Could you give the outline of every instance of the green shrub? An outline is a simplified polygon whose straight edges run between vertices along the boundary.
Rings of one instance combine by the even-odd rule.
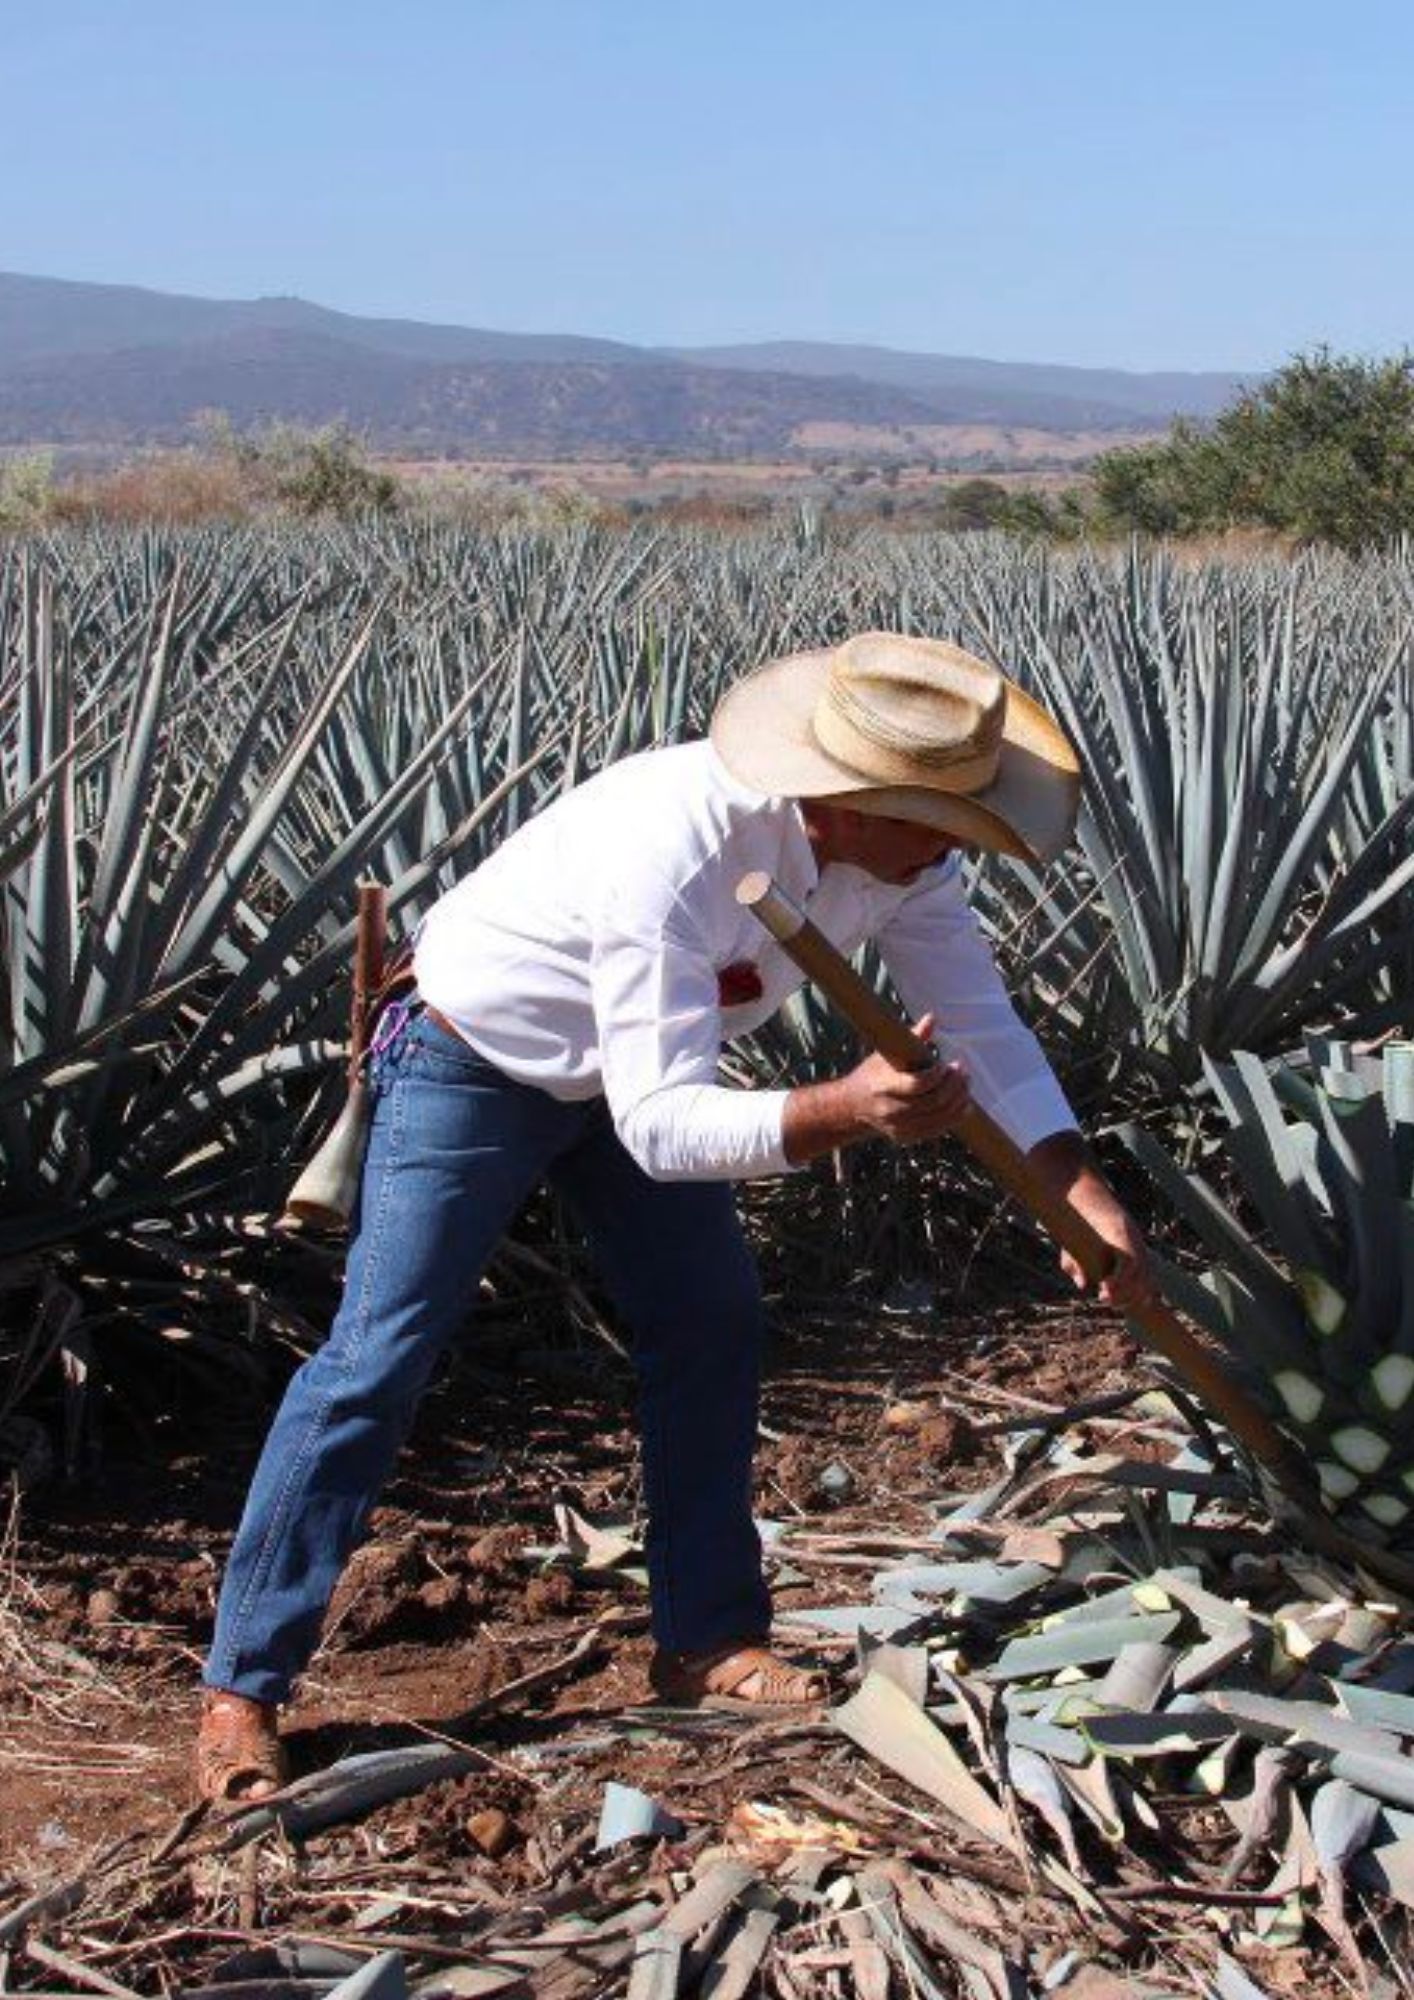
[[[53,457],[49,452],[36,451],[8,458],[0,462],[0,530],[28,532],[44,524],[50,517],[54,501]]]
[[[1180,420],[1163,443],[1105,454],[1095,463],[1094,478],[1101,522],[1112,528],[1167,535],[1225,531],[1243,525],[1269,528],[1297,539],[1355,549],[1386,543],[1414,530],[1414,355],[1374,360],[1337,356],[1322,348],[1296,358],[1259,387],[1246,391],[1208,429]]]

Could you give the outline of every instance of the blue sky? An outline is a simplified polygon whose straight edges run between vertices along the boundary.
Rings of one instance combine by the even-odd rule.
[[[1407,0],[1227,0],[1124,0],[754,0],[376,0],[58,1],[50,10],[0,0],[0,268],[232,297],[288,291],[348,310],[679,344],[789,337],[868,341],[942,352],[1134,367],[1261,368],[1317,341],[1368,353],[1401,349],[1414,333],[1414,205],[1409,196],[1414,10]]]

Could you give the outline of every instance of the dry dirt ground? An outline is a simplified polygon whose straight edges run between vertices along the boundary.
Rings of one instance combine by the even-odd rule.
[[[1212,1882],[1232,1835],[1217,1813],[1176,1798],[1164,1804],[1163,1838],[1091,1921],[1012,1861],[939,1830],[903,1793],[867,1783],[828,1723],[694,1716],[648,1706],[646,1594],[631,1574],[554,1564],[558,1502],[595,1524],[635,1520],[638,1506],[629,1375],[606,1347],[528,1350],[505,1338],[468,1349],[425,1401],[413,1436],[336,1600],[323,1643],[287,1720],[297,1775],[365,1751],[454,1740],[472,1745],[476,1766],[301,1846],[272,1835],[231,1855],[190,1819],[189,1751],[215,1587],[264,1424],[252,1409],[161,1460],[111,1454],[99,1489],[44,1488],[28,1497],[0,1550],[0,1992],[192,1994],[216,1978],[223,2000],[306,2000],[328,1987],[292,1979],[278,1952],[396,1946],[438,1977],[466,1957],[450,1924],[553,1919],[555,1911],[654,1911],[741,1832],[777,1882],[810,1857],[770,1845],[782,1811],[860,1866],[917,1867],[952,1915],[1052,1977],[1059,2000],[1104,2000],[1174,1991],[1174,1969],[1212,1960],[1201,1907],[1167,1906],[1164,1872],[1180,1849]],[[1148,1370],[1119,1325],[1082,1304],[890,1318],[824,1299],[777,1333],[765,1400],[758,1512],[797,1527],[776,1608],[864,1603],[882,1551],[924,1538],[941,1502],[987,1484],[1001,1470],[1005,1428],[1143,1383]],[[793,1934],[803,1955],[748,1992],[892,1993],[876,1942],[850,1941],[851,1982],[830,1984],[842,1948],[807,1923]],[[595,1856],[594,1832],[609,1781],[637,1786],[677,1817],[683,1831],[652,1849]],[[1351,1992],[1328,1952],[1258,1950],[1243,1960],[1269,1995]],[[626,1991],[627,1971],[594,1974],[575,1962],[523,1988],[559,2000]],[[25,1899],[89,1875],[88,1889],[26,1932],[6,1920]],[[1105,1416],[1092,1439],[1143,1456],[1143,1424]],[[855,1642],[806,1644],[848,1688]],[[1117,1981],[1100,1963],[1161,1975],[1157,1985]]]
[[[979,476],[1009,489],[1057,493],[1075,485],[1099,450],[1140,441],[1127,435],[1110,438],[970,431],[952,449],[975,460],[970,469],[940,469],[924,438],[909,444],[896,439],[829,435],[809,440],[809,455],[773,461],[645,459],[519,460],[386,460],[389,471],[427,497],[453,500],[460,493],[520,491],[585,499],[610,505],[692,498],[707,501],[787,501],[822,497],[833,480],[858,465],[875,495],[886,489],[904,499],[940,494]],[[880,465],[891,468],[885,484]]]
[[[324,1642],[288,1720],[298,1770],[417,1728],[451,1730],[469,1703],[568,1649],[588,1624],[608,1613],[615,1626],[601,1664],[566,1688],[561,1707],[614,1709],[645,1698],[645,1593],[632,1580],[572,1578],[537,1555],[556,1541],[554,1505],[563,1500],[592,1520],[632,1520],[638,1499],[629,1376],[616,1356],[593,1349],[463,1356],[432,1393],[332,1608]],[[30,1498],[14,1524],[2,1587],[14,1644],[55,1640],[99,1671],[91,1695],[78,1679],[52,1689],[59,1714],[14,1687],[1,1699],[0,1876],[30,1877],[90,1841],[175,1816],[190,1802],[188,1752],[199,1668],[221,1566],[264,1426],[260,1413],[245,1411],[222,1438],[161,1464],[121,1458],[108,1466],[101,1490],[44,1489]],[[908,1318],[793,1331],[778,1342],[766,1389],[758,1493],[760,1514],[840,1528],[923,1526],[938,1495],[983,1484],[1000,1465],[996,1420],[1032,1405],[1054,1408],[1133,1378],[1136,1352],[1121,1331],[1063,1308],[1029,1322],[993,1316],[942,1323]],[[828,1572],[779,1592],[779,1606],[837,1600],[858,1583]]]
[[[566,1500],[590,1520],[633,1518],[638,1500],[629,1376],[618,1358],[592,1345],[577,1352],[466,1352],[425,1400],[415,1431],[336,1600],[323,1644],[288,1720],[295,1767],[304,1771],[348,1752],[455,1729],[466,1708],[498,1686],[564,1655],[596,1619],[608,1625],[603,1651],[538,1711],[533,1733],[552,1735],[571,1718],[644,1700],[645,1594],[631,1579],[573,1577],[536,1554],[555,1542],[554,1503]],[[164,1463],[111,1454],[100,1488],[41,1488],[13,1518],[0,1581],[0,1645],[15,1662],[48,1641],[46,1676],[8,1674],[0,1700],[0,1884],[33,1887],[75,1866],[93,1845],[143,1827],[156,1835],[189,1805],[189,1744],[215,1587],[264,1424],[250,1409]],[[982,1484],[999,1462],[998,1420],[1033,1407],[1057,1407],[1133,1378],[1135,1352],[1121,1331],[1067,1306],[1021,1318],[850,1320],[794,1328],[778,1337],[766,1389],[758,1500],[762,1515],[839,1527],[920,1528],[940,1494]],[[643,1754],[619,1744],[578,1771],[587,1805],[610,1776],[642,1784],[692,1813],[717,1781],[658,1748]],[[435,1808],[443,1840],[466,1848],[466,1820],[491,1803],[512,1814],[520,1841],[534,1836],[538,1804],[532,1786],[493,1775],[466,1781]],[[779,1591],[778,1608],[859,1594],[859,1578],[827,1568]],[[524,1738],[528,1724],[511,1712],[487,1726],[486,1743]]]

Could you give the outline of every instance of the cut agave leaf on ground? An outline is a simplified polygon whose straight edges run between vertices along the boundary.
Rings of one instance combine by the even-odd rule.
[[[1055,1769],[1046,1757],[1014,1741],[1010,1745],[1007,1760],[1007,1775],[1018,1796],[1032,1806],[1056,1837],[1068,1867],[1078,1875],[1084,1873],[1071,1820],[1071,1799]]]
[[[1178,1648],[1153,1642],[1127,1644],[1114,1659],[1098,1690],[1097,1698],[1103,1705],[1122,1710],[1148,1712],[1157,1708],[1168,1686],[1179,1652]]]
[[[1248,1486],[1234,1475],[1177,1468],[1172,1465],[1105,1454],[1095,1455],[1072,1455],[1066,1463],[1043,1470],[1028,1480],[1011,1502],[1016,1505],[1061,1482],[1080,1483],[1087,1489],[1097,1484],[1106,1488],[1239,1500],[1249,1492]]]
[[[522,2000],[527,1990],[525,1969],[509,1965],[478,1964],[469,1960],[458,1965],[447,1967],[436,1975],[435,1993],[440,2000],[498,2000]],[[272,1991],[266,1996],[251,1994],[248,2000],[284,2000],[284,1996]],[[413,1993],[420,1997],[426,1989],[426,1982],[419,1982]],[[303,2000],[291,1991],[287,2000]],[[246,2000],[246,1996],[233,1996],[230,2000]]]
[[[1282,1746],[1263,1745],[1253,1761],[1251,1790],[1244,1794],[1225,1793],[1222,1799],[1223,1808],[1240,1833],[1239,1841],[1225,1863],[1222,1879],[1226,1885],[1241,1879],[1253,1858],[1264,1849],[1276,1850],[1286,1839],[1289,1829],[1289,1806],[1294,1778],[1303,1765],[1296,1753]]]
[[[1187,1442],[1170,1462],[1171,1470],[1214,1476],[1217,1472],[1210,1457],[1193,1444]],[[1183,1491],[1174,1490],[1166,1501],[1169,1520],[1178,1526],[1186,1525],[1195,1517],[1198,1495],[1197,1490]]]
[[[1207,1633],[1214,1636],[1234,1625],[1251,1626],[1258,1621],[1246,1605],[1223,1598],[1203,1586],[1196,1571],[1171,1567],[1156,1570],[1148,1580],[1164,1592],[1169,1599],[1185,1608],[1197,1619]]]
[[[1104,1759],[1094,1758],[1083,1766],[1056,1765],[1056,1774],[1063,1787],[1105,1841],[1111,1845],[1122,1845],[1126,1837],[1126,1828],[1122,1809],[1114,1787],[1110,1770]]]
[[[663,1927],[640,1935],[634,1942],[631,1971],[625,1991],[626,2000],[674,2000],[679,1990],[683,1944],[681,1937]]]
[[[1376,1844],[1383,1845],[1399,1841],[1414,1840],[1414,1811],[1402,1809],[1385,1801],[1382,1807],[1382,1818]]]
[[[1282,1646],[1290,1658],[1304,1664],[1310,1661],[1319,1648],[1330,1643],[1342,1626],[1348,1608],[1340,1599],[1297,1613],[1278,1613],[1275,1619],[1275,1632]]]
[[[905,1564],[883,1571],[874,1579],[874,1596],[888,1602],[892,1592],[900,1589],[920,1597],[962,1596],[983,1603],[1010,1604],[1052,1581],[1053,1572],[1039,1563],[963,1562],[932,1564]]]
[[[1212,2000],[1270,2000],[1268,1993],[1247,1975],[1238,1963],[1227,1954],[1219,1951],[1215,1976],[1209,1991]]]
[[[667,1911],[660,1928],[685,1942],[716,1920],[761,1880],[759,1873],[751,1864],[734,1859],[721,1858],[704,1863],[687,1892]]]
[[[1353,1857],[1372,1843],[1381,1814],[1380,1801],[1371,1794],[1359,1790],[1344,1779],[1333,1778],[1320,1785],[1311,1799],[1309,1813],[1311,1835],[1323,1870],[1342,1884],[1347,1867]]]
[[[1099,1756],[1151,1758],[1195,1752],[1226,1741],[1238,1733],[1236,1722],[1222,1715],[1195,1713],[1176,1715],[1166,1713],[1134,1712],[1093,1715],[1080,1721],[1078,1729]]]
[[[1267,1887],[1267,1893],[1282,1897],[1282,1901],[1254,1915],[1254,1927],[1265,1942],[1277,1949],[1297,1946],[1304,1936],[1307,1894],[1319,1884],[1319,1864],[1304,1814],[1294,1794],[1289,1801],[1289,1824],[1279,1866]]]
[[[1233,1782],[1235,1769],[1245,1753],[1245,1743],[1239,1734],[1235,1734],[1228,1739],[1212,1746],[1193,1768],[1189,1787],[1194,1793],[1216,1798],[1223,1796]]]
[[[1004,1562],[1037,1564],[1053,1572],[1060,1572],[1065,1568],[1070,1542],[1052,1526],[1033,1524],[998,1523],[1002,1535],[995,1551],[997,1559]]]
[[[891,1985],[890,1964],[887,1951],[876,1936],[868,1914],[856,1907],[841,1912],[837,1921],[848,1963],[850,1988],[862,2000],[889,2000]]]
[[[1402,1641],[1391,1648],[1380,1664],[1380,1671],[1367,1683],[1371,1688],[1394,1693],[1406,1693],[1414,1691],[1414,1642]]]
[[[605,1787],[595,1842],[595,1852],[607,1850],[629,1839],[649,1837],[680,1838],[685,1829],[682,1822],[642,1791],[615,1781],[609,1781]]]
[[[1349,1868],[1349,1879],[1359,1887],[1375,1891],[1395,1899],[1407,1909],[1414,1910],[1414,1837],[1369,1848],[1352,1859]]]
[[[860,1631],[857,1643],[857,1657],[862,1677],[872,1672],[894,1682],[920,1709],[926,1705],[929,1691],[929,1655],[924,1646],[899,1646],[886,1639],[880,1639],[865,1631]]]
[[[984,1520],[1007,1494],[1014,1483],[1014,1475],[1008,1473],[1005,1477],[987,1487],[968,1494],[951,1508],[929,1533],[928,1540],[934,1542],[948,1540],[960,1524]]]
[[[613,1568],[643,1553],[641,1544],[629,1530],[619,1527],[596,1526],[565,1502],[555,1506],[555,1520],[562,1541],[575,1561],[590,1570]]]
[[[483,1763],[479,1754],[448,1745],[434,1744],[359,1754],[297,1780],[274,1797],[257,1802],[232,1820],[223,1845],[238,1848],[278,1825],[291,1839],[304,1839],[326,1828],[346,1822],[391,1801],[411,1795],[445,1779],[467,1775]]]
[[[328,1991],[325,2000],[407,2000],[409,1990],[403,1953],[396,1951],[386,1951],[373,1958]]]
[[[1205,1698],[1209,1707],[1226,1716],[1230,1716],[1245,1733],[1270,1742],[1287,1742],[1297,1749],[1309,1744],[1331,1753],[1343,1752],[1375,1758],[1398,1757],[1400,1748],[1397,1736],[1344,1719],[1332,1708],[1318,1702],[1212,1689]],[[1414,1760],[1408,1766],[1414,1777]]]
[[[1254,1623],[1234,1621],[1179,1657],[1175,1665],[1172,1682],[1175,1694],[1202,1687],[1249,1655],[1261,1634],[1261,1628]]]
[[[1006,1726],[1006,1741],[1012,1749],[1025,1748],[1057,1762],[1077,1766],[1086,1763],[1093,1753],[1090,1746],[1078,1729],[1065,1727],[1044,1716],[1016,1713],[1009,1716]]]
[[[942,1692],[953,1696],[982,1770],[995,1785],[1001,1785],[1001,1771],[997,1748],[1000,1700],[994,1689],[955,1669],[951,1664],[940,1660],[937,1670],[937,1679]]]
[[[778,1612],[776,1622],[780,1626],[799,1627],[852,1637],[862,1633],[879,1638],[891,1638],[918,1625],[919,1619],[916,1613],[886,1605],[859,1604],[846,1606],[812,1607],[791,1607]]]
[[[1337,1701],[1341,1709],[1352,1721],[1406,1736],[1414,1735],[1414,1696],[1404,1693],[1397,1693],[1355,1682],[1338,1681],[1335,1685]]]
[[[1363,1663],[1373,1664],[1374,1660],[1382,1657],[1391,1640],[1404,1626],[1405,1614],[1393,1603],[1357,1602],[1349,1604],[1335,1638],[1340,1647],[1355,1657],[1341,1666],[1342,1676],[1363,1677]]]
[[[895,1684],[871,1673],[853,1698],[830,1712],[833,1725],[869,1754],[942,1805],[965,1826],[1014,1853],[1015,1838],[1006,1812],[969,1771],[950,1741]]]
[[[1028,1687],[1019,1683],[1011,1683],[1002,1692],[1007,1711],[1022,1714],[1043,1713],[1067,1726],[1077,1714],[1092,1712],[1100,1680],[1079,1675],[1066,1675],[1063,1686],[1058,1676],[1055,1686],[1050,1684]]]
[[[1144,1791],[1116,1765],[1108,1764],[1103,1767],[1109,1775],[1112,1788],[1122,1816],[1127,1824],[1134,1821],[1152,1835],[1161,1836],[1163,1831],[1162,1823]]]
[[[1414,1759],[1395,1751],[1381,1754],[1373,1754],[1343,1749],[1332,1758],[1331,1772],[1360,1789],[1370,1792],[1389,1803],[1414,1810]]]
[[[1139,1613],[1162,1613],[1173,1609],[1170,1597],[1151,1579],[1124,1584],[1053,1612],[1037,1622],[1038,1632],[1048,1632],[1111,1621]]]
[[[737,1925],[729,1934],[723,1947],[707,1963],[698,1990],[713,2000],[746,2000],[747,1994],[760,1989],[757,1982],[760,1965],[773,1940],[781,1919],[777,1909],[760,1906],[746,1908]]]
[[[1169,1613],[1086,1623],[1011,1641],[982,1676],[990,1680],[1002,1681],[1053,1673],[1062,1668],[1090,1666],[1100,1662],[1112,1662],[1125,1646],[1138,1643],[1165,1643],[1181,1623],[1181,1613]]]

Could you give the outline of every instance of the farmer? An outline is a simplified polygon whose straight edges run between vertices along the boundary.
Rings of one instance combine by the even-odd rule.
[[[1121,1307],[1151,1295],[1141,1234],[1090,1161],[1071,1111],[1032,1034],[1017,1019],[961,890],[958,849],[998,850],[1042,863],[1061,853],[1072,829],[1080,782],[1075,754],[1047,713],[999,673],[946,642],[869,632],[836,647],[768,663],[728,692],[704,741],[618,762],[539,814],[432,908],[415,945],[418,1000],[377,1038],[370,1068],[375,1107],[344,1296],[328,1341],[293,1377],[258,1465],[221,1591],[199,1738],[198,1781],[211,1797],[261,1797],[284,1778],[277,1713],[314,1648],[330,1594],[361,1532],[438,1356],[462,1327],[493,1246],[535,1184],[548,1179],[575,1211],[635,1341],[657,1694],[682,1703],[718,1695],[766,1705],[818,1702],[825,1682],[768,1651],[771,1610],[750,1503],[762,1320],[756,1273],[735,1213],[731,1182],[789,1170],[865,1138],[907,1145],[946,1133],[974,1097],[1118,1254],[1102,1296]],[[786,1090],[732,1090],[717,1081],[721,1041],[762,1024],[801,982],[799,970],[734,898],[743,874],[767,870],[845,953],[873,938],[922,1034],[935,1032],[949,1061],[906,1075],[873,1054],[838,1079]]]

